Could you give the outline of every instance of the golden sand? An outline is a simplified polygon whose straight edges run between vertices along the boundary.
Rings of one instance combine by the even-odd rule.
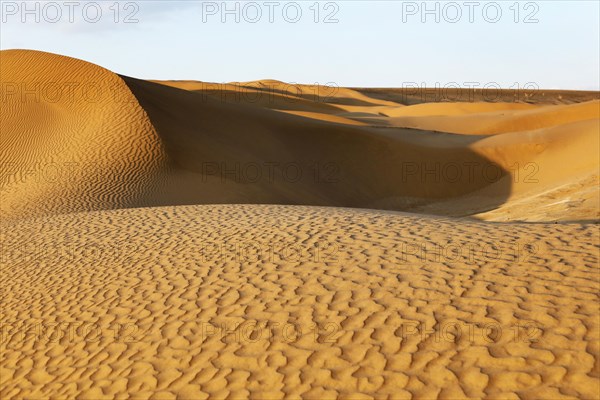
[[[394,93],[260,81],[220,85],[189,81],[150,82],[121,76],[84,61],[41,52],[14,50],[1,52],[0,187],[1,291],[0,398],[148,398],[165,399],[242,398],[375,399],[394,398],[593,399],[600,397],[599,144],[600,102],[596,99],[561,104],[497,102],[402,104]]]

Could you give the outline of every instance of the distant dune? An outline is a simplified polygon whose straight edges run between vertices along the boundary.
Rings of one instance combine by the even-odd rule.
[[[541,91],[534,96],[504,91],[502,102],[479,90],[470,101],[429,101],[403,89],[363,89],[291,84],[273,80],[221,84],[193,81],[148,81],[120,75],[84,61],[39,51],[9,50],[0,52],[0,262],[1,278],[0,398],[156,399],[265,398],[347,399],[470,398],[522,399],[596,398],[600,397],[599,236],[600,101],[597,92]]]
[[[449,84],[444,87],[426,87],[416,82],[407,84],[405,88],[355,88],[355,90],[369,97],[396,102],[401,104],[410,105],[425,103],[447,102],[451,101],[460,102],[488,102],[495,103],[508,102],[513,103],[517,102],[544,105],[554,105],[580,103],[595,100],[600,100],[600,91],[550,90],[540,88],[534,83],[520,85],[520,88],[508,89],[497,89],[497,85],[491,81],[485,89],[475,83],[465,85],[465,88],[458,88]]]
[[[1,148],[3,162],[8,166],[1,182],[5,194],[1,209],[4,218],[131,207],[188,204],[290,204],[372,208],[507,220],[577,220],[597,218],[598,185],[598,122],[600,118],[600,100],[578,104],[554,106],[519,103],[435,103],[410,106],[370,97],[353,89],[287,84],[275,80],[221,85],[190,81],[150,82],[117,75],[87,62],[36,51],[2,51],[3,108]],[[539,207],[557,201],[552,193],[559,189],[578,197],[538,214],[511,204],[534,201]]]

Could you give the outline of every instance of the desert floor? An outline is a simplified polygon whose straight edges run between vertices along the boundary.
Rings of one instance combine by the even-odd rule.
[[[221,84],[192,81],[147,81],[119,75],[84,61],[37,51],[9,50],[0,52],[1,104],[0,132],[0,258],[1,277],[0,398],[150,398],[165,399],[242,398],[375,399],[394,398],[595,399],[600,397],[600,206],[599,175],[600,101],[598,92],[539,91],[451,92],[433,99],[413,90],[347,88],[288,84],[274,80]]]

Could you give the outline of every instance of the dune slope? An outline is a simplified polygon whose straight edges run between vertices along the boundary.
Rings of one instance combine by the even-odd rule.
[[[179,204],[217,203],[274,203],[404,209],[413,205],[463,195],[490,185],[481,174],[467,180],[465,162],[483,166],[493,164],[469,148],[472,138],[458,136],[437,142],[435,134],[398,129],[388,130],[337,123],[288,114],[255,105],[225,103],[201,94],[116,75],[104,69],[79,60],[35,51],[3,51],[2,56],[2,79],[6,97],[2,120],[3,200],[2,215],[6,218],[117,208]],[[459,165],[463,178],[457,181],[436,178],[427,182],[413,168],[423,162]],[[510,184],[494,201],[500,205],[510,190]],[[73,93],[47,94],[74,86]],[[500,177],[507,173],[500,167],[494,165],[500,172]],[[28,94],[33,86],[35,95]]]
[[[157,190],[156,173],[164,165],[164,152],[158,136],[147,116],[122,80],[116,74],[87,62],[57,55],[32,51],[8,51],[1,52],[2,112],[0,120],[0,158],[2,163],[0,216],[15,217],[144,205],[144,194]]]
[[[153,82],[122,76],[81,60],[35,51],[0,51],[0,398],[155,399],[203,399],[212,398],[403,399],[414,398],[567,399],[600,397],[600,234],[599,156],[600,120],[596,93],[549,94],[550,102],[489,102],[413,104],[393,89],[356,89],[290,84],[272,80],[217,85],[193,81]]]
[[[441,103],[431,104],[424,104],[419,106],[407,107],[398,111],[390,121],[390,125],[400,127],[423,129],[452,133],[484,135],[498,134],[510,132],[527,131],[587,120],[596,120],[600,118],[600,100],[583,103],[566,105],[557,105],[507,109],[496,103],[493,111],[475,113],[473,112],[458,114],[456,108],[464,108],[463,104],[449,105]],[[412,114],[412,108],[425,108],[425,110]],[[427,114],[420,114],[426,110]]]
[[[320,399],[347,398],[523,398],[528,399],[599,398],[599,307],[598,230],[596,225],[569,224],[490,224],[376,211],[288,206],[223,205],[134,209],[71,214],[2,225],[2,244],[7,247],[2,261],[3,339],[0,345],[1,398],[184,398],[297,398]]]
[[[541,106],[517,103],[425,104],[409,106],[369,97],[351,89],[285,84],[276,80],[212,86],[197,82],[150,82],[116,75],[91,63],[46,53],[14,50],[2,52],[2,145],[1,214],[6,218],[145,206],[230,203],[319,205],[417,211],[446,215],[477,215],[481,218],[507,220],[530,218],[522,206],[512,207],[511,200],[537,199],[540,194],[556,191],[569,180],[579,182],[571,191],[585,192],[586,202],[581,206],[576,198],[563,206],[546,208],[544,220],[595,219],[598,214],[589,206],[600,197],[593,186],[598,181],[598,101],[564,106]],[[415,118],[426,121],[431,130],[458,120],[474,132],[483,132],[481,127],[494,130],[495,138],[446,134],[394,127],[399,118]],[[540,198],[551,205],[557,202],[554,196]]]
[[[485,187],[491,182],[480,173],[469,178],[466,163],[495,168],[499,176],[493,179],[498,182],[508,172],[469,148],[474,138],[456,136],[437,141],[436,134],[399,129],[385,130],[369,127],[361,127],[286,114],[252,104],[223,102],[215,98],[154,83],[125,77],[127,83],[148,114],[165,145],[172,167],[168,180],[172,188],[165,191],[165,196],[177,196],[161,200],[166,204],[174,204],[185,195],[187,203],[262,203],[295,204],[401,209],[417,204],[463,195]],[[429,170],[439,165],[457,165],[462,176],[456,180],[442,179],[435,170],[426,181],[419,169],[424,162]],[[506,180],[506,189],[494,200],[502,202],[502,196],[510,191],[510,181]]]
[[[304,85],[289,85],[274,80],[218,85],[190,81],[154,83],[121,76],[84,61],[41,52],[16,50],[1,52],[2,89],[1,148],[2,168],[0,213],[5,219],[107,209],[184,204],[246,203],[257,204],[296,204],[390,209],[501,220],[576,220],[597,218],[598,182],[598,101],[572,105],[554,106],[516,103],[439,103],[408,106],[374,98],[352,89]],[[414,118],[425,123],[427,129],[458,126],[461,133],[495,133],[493,138],[477,135],[448,134],[397,127],[399,119]],[[541,201],[548,206],[543,213],[532,218],[523,205]],[[577,193],[584,193],[585,201],[580,204]]]

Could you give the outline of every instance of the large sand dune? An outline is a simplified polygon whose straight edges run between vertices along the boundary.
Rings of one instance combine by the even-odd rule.
[[[2,117],[0,121],[0,155],[2,162],[2,176],[0,181],[2,193],[1,212],[4,217],[103,209],[142,205],[145,192],[156,190],[156,177],[165,162],[165,154],[156,131],[122,79],[114,73],[97,66],[78,60],[51,54],[29,51],[2,51],[0,59],[2,90]]]
[[[393,89],[360,89],[288,84],[273,80],[219,84],[191,81],[148,81],[122,76],[84,61],[38,51],[0,51],[0,199],[1,279],[0,398],[9,398],[353,398],[600,398],[599,249],[599,171],[600,103],[598,93],[546,92],[522,101],[484,101],[482,93],[474,102],[424,102]]]
[[[3,108],[1,148],[3,164],[2,190],[5,195],[0,209],[5,218],[128,207],[188,204],[240,203],[293,204],[375,208],[436,213],[446,215],[473,215],[500,208],[510,213],[510,219],[528,219],[530,215],[506,205],[512,198],[531,197],[576,180],[595,187],[597,183],[599,102],[555,106],[514,103],[437,103],[408,106],[385,100],[372,99],[352,89],[284,84],[277,80],[223,85],[194,82],[167,82],[163,85],[117,75],[87,62],[44,53],[27,51],[3,51],[2,56]],[[545,213],[545,219],[594,219],[598,214],[574,200]],[[394,125],[422,125],[428,130],[404,129]],[[444,129],[469,136],[435,133]],[[597,191],[591,191],[591,201],[598,200]],[[491,139],[474,134],[495,134]]]
[[[445,215],[473,215],[500,208],[512,212],[510,219],[527,219],[529,215],[507,205],[510,199],[535,196],[574,180],[593,186],[597,185],[599,101],[564,106],[494,103],[436,103],[411,106],[370,98],[352,89],[282,84],[278,80],[222,85],[193,82],[169,82],[161,84],[119,76],[87,62],[39,52],[6,51],[2,52],[3,109],[2,128],[3,192],[2,213],[4,218],[129,207],[213,203],[294,204],[375,208],[412,211],[426,210]],[[598,215],[574,201],[545,214],[547,219],[594,219]],[[425,124],[426,131],[395,127]],[[471,135],[435,133],[445,127],[447,131]],[[598,200],[597,191],[591,191],[591,201]],[[494,134],[491,139],[474,134]]]

